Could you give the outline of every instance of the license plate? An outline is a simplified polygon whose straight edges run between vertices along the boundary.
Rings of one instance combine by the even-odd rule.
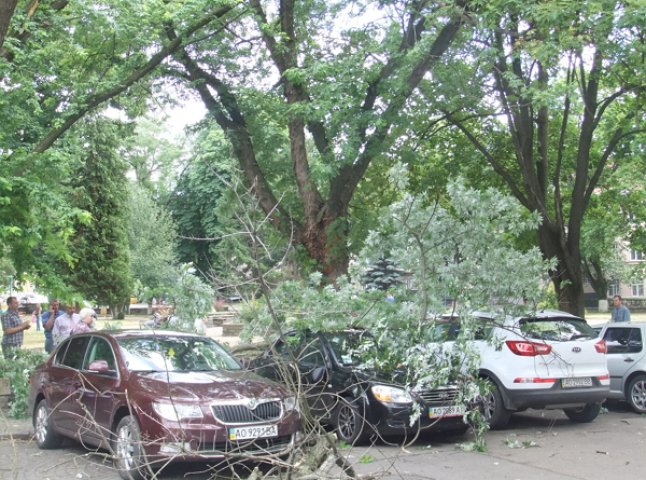
[[[449,417],[460,416],[464,415],[465,411],[464,405],[452,405],[454,406],[430,407],[429,410],[429,418]]]
[[[592,387],[592,377],[583,377],[581,378],[565,378],[561,379],[561,384],[563,388],[586,387]]]
[[[278,432],[277,425],[259,425],[257,426],[250,426],[230,428],[228,432],[229,434],[229,440],[246,440],[259,438],[278,437]]]

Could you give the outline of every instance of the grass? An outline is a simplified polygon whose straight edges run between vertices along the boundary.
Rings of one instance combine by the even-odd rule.
[[[123,320],[115,320],[110,317],[99,317],[96,323],[96,329],[103,329],[106,324],[116,325],[120,328],[127,329],[139,329],[141,321],[149,320],[149,316],[133,315],[127,317]],[[36,331],[36,325],[32,324],[31,328],[25,331],[24,338],[23,348],[31,350],[44,350],[44,345],[45,339],[42,327],[40,331]]]
[[[601,313],[594,311],[586,312],[585,318],[590,325],[601,325],[609,321],[611,316],[610,312]],[[646,321],[646,312],[631,312],[631,322],[641,322]]]
[[[124,329],[140,329],[140,322],[150,319],[148,315],[129,315],[123,320],[115,320],[110,317],[106,316],[99,317],[96,326],[97,329],[102,329],[107,324],[114,326],[116,325]],[[33,324],[29,330],[25,331],[23,348],[32,350],[44,349],[44,336],[43,331],[36,331],[35,324]],[[601,313],[594,311],[586,312],[585,318],[592,325],[598,325],[606,323],[610,318],[610,312]],[[646,312],[631,312],[631,321],[646,321]]]

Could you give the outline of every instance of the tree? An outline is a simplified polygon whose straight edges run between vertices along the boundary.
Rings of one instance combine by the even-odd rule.
[[[465,19],[464,4],[458,1],[439,6],[429,2],[381,2],[382,10],[374,9],[369,3],[361,6],[381,16],[373,23],[353,16],[351,4],[344,2],[305,2],[283,1],[278,5],[253,0],[248,3],[252,14],[229,26],[224,40],[211,41],[219,31],[206,31],[201,40],[173,55],[178,63],[174,76],[189,82],[226,135],[242,172],[276,227],[303,247],[329,279],[333,280],[346,271],[348,266],[351,203],[361,182],[376,159],[387,161],[384,154],[395,141],[394,126],[407,119],[407,104],[416,97],[417,87],[454,42]],[[287,183],[297,194],[294,205],[279,203],[276,185]],[[175,41],[175,32],[169,28],[169,41]],[[341,14],[347,18],[341,25],[338,19]],[[269,134],[281,130],[282,136]]]
[[[186,162],[176,181],[173,191],[162,199],[171,214],[176,225],[179,239],[177,250],[180,263],[191,263],[203,277],[208,277],[215,266],[216,259],[212,251],[223,233],[218,207],[222,203],[224,194],[227,188],[226,181],[231,175],[233,161],[229,159],[226,141],[218,129],[205,128],[198,132],[190,160]]]
[[[0,11],[0,25],[8,32],[0,49],[0,119],[0,157],[3,167],[0,177],[0,240],[6,245],[18,272],[40,270],[41,263],[31,253],[41,244],[64,261],[70,261],[68,220],[74,216],[61,178],[69,175],[69,157],[60,144],[54,149],[49,149],[86,115],[104,107],[108,101],[130,115],[142,114],[151,92],[151,73],[203,25],[217,20],[231,10],[231,6],[224,4],[195,7],[201,16],[197,22],[179,29],[177,40],[164,43],[159,41],[165,25],[161,18],[192,17],[191,8],[181,3],[166,3],[162,9],[155,0],[133,3],[120,0],[103,0],[99,2],[73,2],[58,0],[53,2],[19,1],[15,8]],[[54,274],[56,269],[37,272],[43,277]],[[51,217],[55,222],[42,222]]]
[[[139,286],[142,297],[147,301],[151,301],[154,296],[160,298],[174,286],[177,279],[176,236],[175,225],[170,214],[155,202],[150,192],[136,184],[131,186],[128,204],[129,208],[128,236],[129,250],[129,268],[134,284]]]
[[[646,250],[645,236],[646,202],[645,177],[637,172],[646,172],[645,160],[631,153],[639,148],[631,146],[628,151],[617,153],[622,156],[621,161],[615,161],[607,175],[602,178],[595,193],[591,198],[582,228],[582,244],[583,270],[595,291],[599,300],[607,298],[609,281],[629,281],[633,278],[643,277],[643,273],[631,270],[625,263],[622,249],[627,248],[642,251]]]
[[[183,144],[187,139],[170,138],[164,133],[165,123],[169,121],[166,117],[163,122],[154,115],[149,114],[137,120],[134,135],[129,138],[123,153],[125,161],[129,164],[137,184],[153,193],[160,195],[166,194],[169,190],[175,176],[174,172],[183,155]]]
[[[517,4],[501,1],[487,3],[478,12],[477,43],[482,49],[473,61],[455,67],[460,73],[460,96],[444,107],[446,117],[473,145],[505,183],[510,192],[529,210],[541,214],[542,222],[538,232],[538,242],[545,257],[557,259],[557,264],[551,275],[561,308],[579,315],[584,313],[581,244],[583,220],[600,181],[621,147],[631,136],[643,131],[644,99],[644,47],[641,29],[642,8],[638,3],[565,1],[557,4],[531,1]],[[439,94],[429,88],[428,93]]]
[[[375,263],[368,268],[364,277],[364,283],[367,289],[377,289],[382,291],[386,291],[400,283],[400,277],[402,272],[398,270],[394,261],[388,258],[380,257]]]
[[[128,244],[128,211],[129,186],[126,176],[126,164],[117,153],[123,136],[118,124],[100,119],[88,119],[76,131],[83,156],[79,158],[78,168],[75,172],[72,203],[89,214],[90,218],[75,224],[75,235],[72,241],[72,249],[77,259],[70,268],[61,271],[71,284],[86,297],[110,306],[115,317],[123,312],[124,306],[128,304],[132,287],[129,267]]]

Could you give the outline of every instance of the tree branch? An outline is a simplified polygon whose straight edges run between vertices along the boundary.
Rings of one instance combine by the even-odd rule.
[[[227,134],[242,169],[252,189],[265,212],[270,215],[275,226],[282,231],[290,232],[294,225],[298,234],[302,231],[301,226],[293,220],[276,199],[257,161],[253,144],[244,116],[238,104],[235,96],[224,82],[200,68],[183,49],[177,56],[179,61],[185,68],[188,73],[188,80],[193,82],[205,105],[216,121]],[[209,86],[215,90],[219,97],[219,101],[214,98],[210,91]]]
[[[360,127],[359,135],[365,137],[364,147],[356,161],[350,165],[344,165],[337,176],[332,180],[331,191],[339,194],[329,196],[338,198],[338,206],[342,207],[348,204],[357,186],[375,155],[382,150],[388,133],[392,127],[393,119],[433,64],[437,62],[451,45],[465,20],[464,12],[460,12],[447,22],[429,47],[414,66],[407,78],[403,89],[388,105],[381,116],[381,121],[370,136],[365,136],[367,126]],[[378,82],[369,86],[363,108],[373,107],[377,94],[376,89]],[[384,80],[383,75],[389,75],[389,68],[394,68],[395,63],[391,62],[384,67],[380,80]]]
[[[150,73],[165,59],[181,48],[184,40],[200,29],[229,12],[233,7],[225,6],[216,9],[202,19],[191,26],[180,36],[171,41],[157,53],[144,65],[133,72],[116,86],[90,96],[80,103],[73,112],[63,116],[64,120],[61,125],[51,130],[33,149],[33,153],[41,153],[46,150],[78,121],[91,111],[100,105],[122,93]]]
[[[6,32],[2,31],[3,26],[5,27],[9,25],[3,25],[5,18],[5,12],[2,10],[7,7],[11,8],[11,3],[14,7],[18,0],[7,0],[8,4],[0,6],[0,58],[5,58],[8,62],[12,62],[14,58],[14,53],[8,50],[2,48],[4,41]],[[31,36],[32,32],[25,29],[19,31],[11,32],[10,36],[23,43]],[[40,5],[40,0],[32,0],[28,5],[26,14],[29,19],[34,17]],[[60,11],[68,5],[69,0],[56,0],[48,7],[55,12]],[[11,18],[6,19],[8,23]],[[44,26],[46,22],[42,22]]]
[[[528,197],[519,189],[511,173],[504,168],[472,132],[463,125],[463,123],[454,118],[452,115],[448,114],[449,121],[458,128],[484,157],[494,170],[506,183],[515,197],[530,211],[536,209],[536,205],[532,203]]]

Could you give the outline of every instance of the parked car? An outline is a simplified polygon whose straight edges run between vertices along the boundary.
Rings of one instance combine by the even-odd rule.
[[[305,395],[312,413],[325,423],[334,427],[339,439],[351,444],[360,443],[372,435],[389,436],[400,436],[410,433],[416,433],[417,429],[463,433],[468,427],[463,420],[465,407],[457,402],[458,390],[451,386],[417,392],[412,392],[394,378],[364,367],[359,352],[374,356],[376,345],[369,333],[359,328],[339,331],[314,333],[308,332],[291,332],[272,344],[266,344],[261,354],[242,361],[257,373],[275,380],[291,382],[292,376],[289,372],[298,373],[293,384],[297,388],[301,388]],[[416,404],[422,413],[417,424],[409,425]],[[258,350],[242,345],[237,351],[244,355]]]
[[[238,454],[248,456],[286,453],[293,446],[302,424],[295,397],[283,387],[243,369],[233,357],[212,339],[198,335],[166,331],[135,330],[131,331],[99,331],[72,336],[60,345],[46,362],[35,368],[30,377],[30,406],[37,445],[43,449],[59,447],[61,436],[76,439],[84,445],[109,449],[113,454],[115,465],[123,479],[140,479],[168,462],[219,459]]]
[[[644,339],[646,339],[646,322],[627,322],[625,323],[609,323],[602,327],[601,336],[606,342],[608,349],[608,366],[610,377],[610,389],[609,398],[628,402],[634,411],[641,414],[646,413],[646,352],[644,348]]]
[[[602,403],[609,394],[609,378],[606,355],[606,342],[581,318],[559,311],[543,311],[530,315],[513,318],[509,317],[497,322],[492,314],[479,312],[474,314],[475,326],[475,340],[469,341],[479,355],[479,375],[490,382],[490,391],[481,401],[485,418],[493,430],[506,427],[512,413],[528,409],[562,409],[571,420],[577,422],[589,422],[595,419],[600,411]],[[447,317],[436,322],[436,336],[445,340],[448,348],[458,335],[461,327],[460,318]]]

